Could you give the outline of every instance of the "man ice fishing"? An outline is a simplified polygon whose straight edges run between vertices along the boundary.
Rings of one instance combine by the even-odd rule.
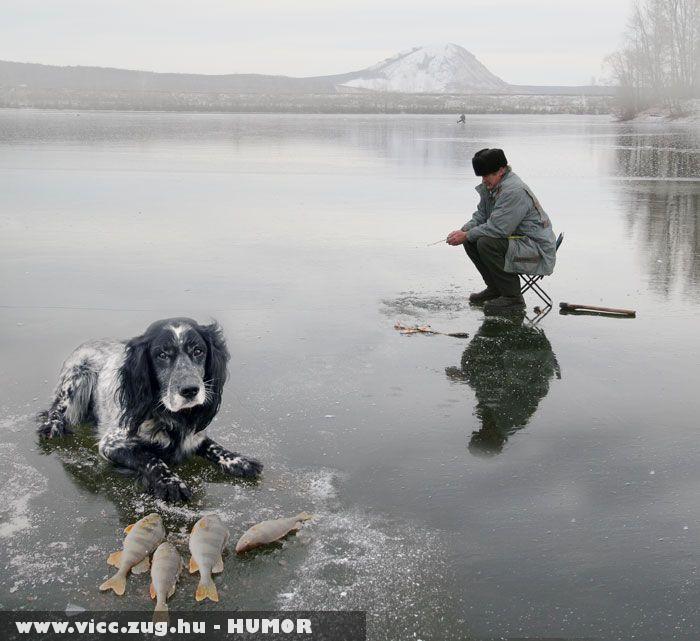
[[[522,312],[526,307],[521,293],[518,273],[549,275],[553,272],[556,256],[556,240],[549,218],[530,189],[510,168],[503,150],[486,148],[477,152],[471,160],[475,174],[482,177],[482,182],[475,188],[481,199],[470,221],[448,235],[446,242],[453,246],[463,245],[467,253],[486,283],[486,290],[470,294],[469,301],[474,304],[484,304],[484,310],[487,315]]]

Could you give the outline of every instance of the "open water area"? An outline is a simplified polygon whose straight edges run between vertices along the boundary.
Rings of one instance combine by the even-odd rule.
[[[217,511],[230,529],[233,542],[254,521],[308,510],[316,518],[283,543],[243,557],[227,554],[217,603],[195,604],[195,578],[182,575],[171,610],[366,609],[371,641],[543,638],[657,641],[700,638],[700,441],[700,134],[696,123],[615,123],[607,116],[470,116],[465,126],[446,116],[236,115],[0,110],[0,475],[1,609],[64,610],[69,603],[93,610],[151,610],[147,576],[130,577],[124,597],[99,592],[109,553],[119,548],[125,526],[156,509],[186,559],[186,534],[202,512]],[[144,496],[135,482],[99,460],[89,425],[70,438],[39,443],[33,416],[47,407],[62,362],[77,345],[91,338],[137,336],[154,320],[174,316],[219,321],[232,355],[221,411],[207,432],[226,447],[260,459],[266,467],[258,483],[233,481],[194,459],[177,470],[196,495],[188,505],[169,505]],[[468,221],[478,202],[470,160],[475,150],[500,146],[564,236],[554,275],[542,281],[556,307],[538,323],[487,319],[465,300],[483,286],[461,247],[427,246]],[[559,301],[635,309],[635,319],[558,314]],[[468,338],[398,334],[394,321],[469,334]],[[529,317],[540,300],[528,293]]]

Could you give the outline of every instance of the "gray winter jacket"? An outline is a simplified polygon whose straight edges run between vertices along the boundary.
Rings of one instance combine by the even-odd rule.
[[[535,196],[526,184],[508,167],[506,173],[493,191],[489,191],[485,185],[480,184],[475,188],[481,197],[477,209],[472,218],[460,229],[468,233],[468,242],[476,242],[480,237],[509,238],[509,244],[505,259],[505,272],[547,275],[553,273],[556,257],[556,241],[550,220]]]

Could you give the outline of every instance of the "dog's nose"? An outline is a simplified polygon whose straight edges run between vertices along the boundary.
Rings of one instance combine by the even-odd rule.
[[[199,391],[199,387],[195,386],[191,386],[189,387],[185,387],[180,390],[180,395],[185,398],[189,400],[193,399],[197,395]]]

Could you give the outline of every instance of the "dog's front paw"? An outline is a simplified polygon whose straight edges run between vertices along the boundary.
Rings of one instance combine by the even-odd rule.
[[[64,416],[60,413],[54,411],[42,412],[38,417],[39,424],[37,431],[40,437],[51,439],[73,434],[73,432],[68,426]]]
[[[247,478],[257,478],[261,473],[264,465],[255,459],[245,457],[238,454],[230,453],[220,457],[218,463],[221,470],[225,473],[232,476]]]
[[[176,475],[172,474],[165,476],[154,476],[145,478],[146,489],[157,498],[170,502],[186,502],[192,497],[192,493],[183,481]]]

